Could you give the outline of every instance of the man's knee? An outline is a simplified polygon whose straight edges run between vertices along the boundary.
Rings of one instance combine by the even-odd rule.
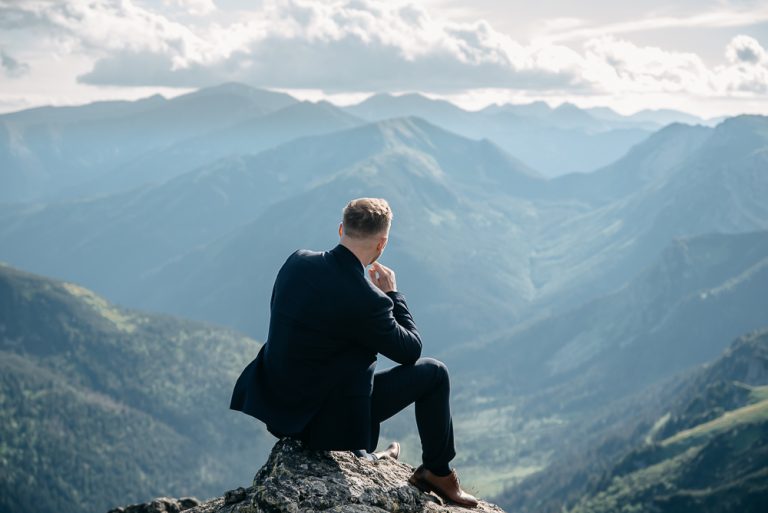
[[[441,383],[450,384],[450,379],[448,370],[446,365],[441,361],[437,359],[429,357],[419,358],[419,364],[430,368],[435,375],[437,380]]]

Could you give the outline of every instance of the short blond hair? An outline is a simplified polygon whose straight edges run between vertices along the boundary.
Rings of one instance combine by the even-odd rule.
[[[359,198],[351,200],[344,208],[342,221],[344,233],[353,238],[365,238],[381,234],[389,228],[393,215],[390,207],[387,201],[381,198]]]

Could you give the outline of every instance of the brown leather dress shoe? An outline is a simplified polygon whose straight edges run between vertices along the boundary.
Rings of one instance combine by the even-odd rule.
[[[409,478],[409,482],[424,492],[435,492],[441,497],[464,507],[475,508],[478,504],[478,500],[473,496],[465,492],[461,489],[455,469],[452,469],[450,474],[446,476],[438,476],[427,469],[420,465]]]
[[[400,444],[394,440],[387,448],[386,450],[378,452],[373,453],[376,457],[378,459],[386,458],[390,458],[396,460],[398,459],[400,452]]]

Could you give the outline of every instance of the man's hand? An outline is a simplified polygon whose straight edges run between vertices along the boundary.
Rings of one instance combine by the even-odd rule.
[[[371,281],[383,292],[386,293],[392,291],[396,291],[396,283],[395,272],[391,269],[383,265],[378,262],[374,262],[368,270]]]

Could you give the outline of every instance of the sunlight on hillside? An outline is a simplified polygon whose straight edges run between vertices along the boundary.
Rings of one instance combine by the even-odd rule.
[[[768,399],[763,401],[730,411],[726,412],[721,416],[710,421],[681,432],[661,442],[665,447],[679,442],[690,443],[695,443],[699,438],[712,436],[724,430],[729,429],[738,424],[768,420]]]
[[[89,290],[72,283],[63,283],[64,288],[71,294],[81,299],[91,306],[94,310],[104,318],[112,322],[117,329],[129,333],[135,331],[135,325],[131,322],[131,318],[124,315],[112,306],[105,300]]]

